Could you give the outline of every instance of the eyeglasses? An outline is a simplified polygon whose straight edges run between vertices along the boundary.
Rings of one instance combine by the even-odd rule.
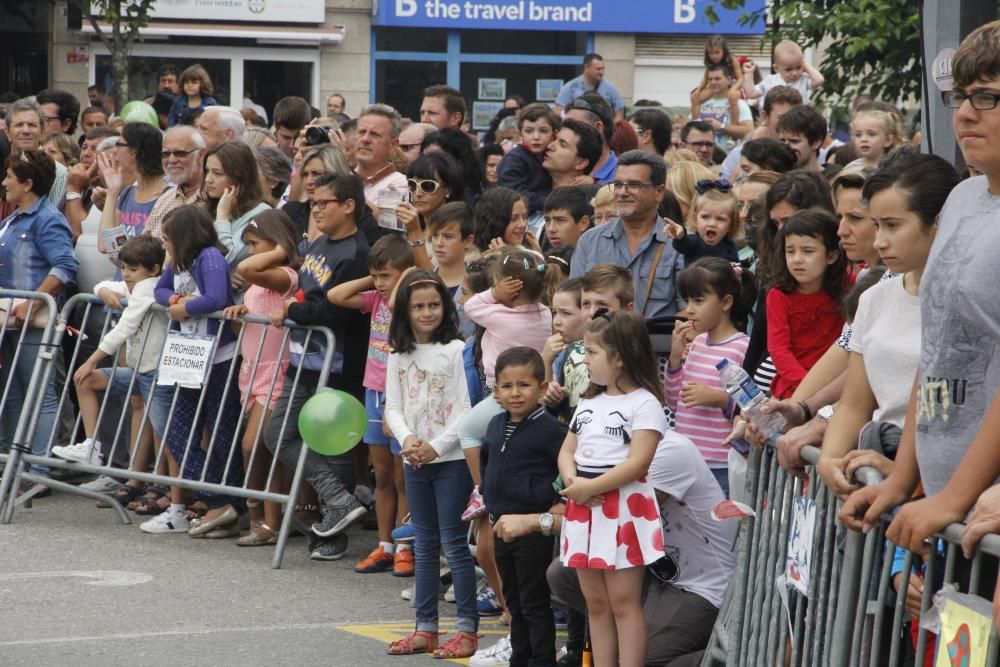
[[[657,186],[651,183],[630,182],[624,183],[626,182],[613,181],[611,185],[614,191],[620,191],[625,190],[632,193],[638,193],[647,188],[654,188]]]
[[[310,206],[312,210],[323,211],[331,203],[342,203],[342,200],[333,198],[331,199],[315,199],[310,202]]]
[[[407,180],[408,188],[411,193],[415,193],[418,189],[427,194],[432,194],[442,187],[442,184],[435,180],[429,179],[411,179],[413,178]]]
[[[173,157],[184,158],[192,154],[193,153],[197,152],[197,149],[193,149],[191,150],[167,150],[161,151],[161,157],[165,159]]]
[[[703,141],[699,142],[691,142],[687,143],[687,146],[692,146],[692,147],[705,149],[714,148],[715,143],[710,141]]]
[[[974,109],[982,111],[991,110],[997,107],[1000,102],[1000,94],[985,92],[976,92],[970,95],[967,95],[959,91],[948,91],[940,93],[943,103],[946,107],[956,109],[960,107],[965,100],[969,100]]]

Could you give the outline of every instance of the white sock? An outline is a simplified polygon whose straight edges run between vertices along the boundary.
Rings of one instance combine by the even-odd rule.
[[[379,544],[382,548],[384,553],[392,556],[395,552],[395,545],[391,542],[379,542]]]
[[[168,509],[171,515],[179,517],[184,515],[186,507],[186,505],[182,503],[180,504],[175,503],[171,503]]]
[[[398,551],[405,551],[410,549],[410,545],[406,543],[401,543],[395,546]]]

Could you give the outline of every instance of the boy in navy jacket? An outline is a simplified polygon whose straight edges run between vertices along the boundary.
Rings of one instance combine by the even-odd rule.
[[[543,212],[545,199],[552,190],[551,175],[541,166],[547,150],[561,124],[559,118],[545,103],[534,103],[525,107],[518,119],[521,143],[510,150],[502,159],[497,168],[498,184],[516,191],[526,199],[529,216]]]
[[[568,428],[538,404],[546,389],[544,362],[538,352],[528,347],[514,347],[499,355],[496,366],[496,397],[506,411],[490,421],[480,452],[482,479],[481,491],[492,524],[505,514],[542,514],[541,531],[515,538],[508,542],[495,538],[495,558],[503,584],[503,591],[511,617],[511,665],[555,665],[555,630],[548,584],[544,573],[553,559],[554,541],[550,508],[560,499],[552,483],[558,478],[557,459]]]

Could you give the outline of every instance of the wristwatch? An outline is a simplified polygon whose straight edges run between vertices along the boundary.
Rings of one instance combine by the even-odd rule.
[[[554,519],[552,513],[542,513],[538,520],[541,531],[544,536],[551,536]]]
[[[65,201],[72,201],[81,199],[82,195],[78,192],[68,191],[65,194]]]
[[[835,411],[834,405],[830,404],[823,407],[816,412],[817,416],[823,419],[829,423],[834,415]]]
[[[418,239],[416,240],[409,240],[408,245],[412,248],[423,246],[426,244],[425,239]]]

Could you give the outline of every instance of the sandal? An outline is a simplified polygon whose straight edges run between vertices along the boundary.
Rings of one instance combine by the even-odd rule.
[[[277,543],[278,536],[277,532],[266,524],[261,520],[253,520],[250,524],[250,532],[236,541],[236,545],[244,547],[268,545]]]
[[[425,631],[416,631],[401,639],[391,642],[388,651],[388,655],[410,655],[435,652],[437,645],[438,633]],[[423,646],[414,645],[419,638],[425,642]]]
[[[478,651],[478,636],[473,633],[462,632],[460,631],[433,652],[433,657],[440,659],[459,659],[472,657]]]
[[[129,484],[124,484],[110,495],[115,501],[124,506],[129,506],[135,500],[141,496],[146,490],[145,484],[137,486]],[[97,508],[108,508],[113,507],[108,501],[97,501]]]
[[[145,516],[157,515],[168,509],[171,503],[168,491],[166,489],[151,486],[147,488],[145,496],[134,501],[134,507],[133,511],[138,515]]]

